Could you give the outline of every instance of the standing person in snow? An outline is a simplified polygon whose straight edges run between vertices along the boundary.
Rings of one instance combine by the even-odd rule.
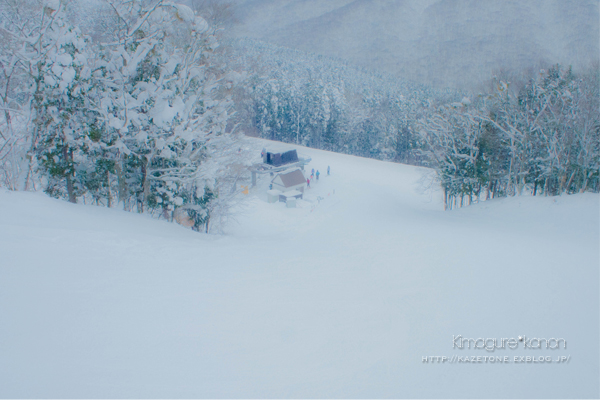
[[[327,169],[327,174],[329,177],[330,173],[330,166],[328,166]]]
[[[316,172],[316,180],[318,181],[319,180],[319,176],[320,174],[318,170]]]
[[[313,176],[315,172],[314,167],[311,171],[311,176]]]
[[[307,188],[310,188],[310,178],[307,178]]]

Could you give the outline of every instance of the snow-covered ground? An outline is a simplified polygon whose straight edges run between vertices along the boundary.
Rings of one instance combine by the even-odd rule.
[[[589,194],[544,198],[520,197],[495,200],[444,213],[439,193],[426,189],[425,169],[268,142],[272,150],[295,148],[313,159],[309,166],[323,173],[296,210],[266,202],[267,176],[249,193],[247,205],[222,235],[198,234],[174,224],[115,209],[70,204],[41,194],[0,191],[0,397],[416,397],[597,397],[599,393],[599,195]],[[565,338],[568,348],[557,350],[506,349],[494,351],[453,349],[453,334],[468,338]],[[423,363],[423,356],[510,356],[511,363]],[[550,356],[553,363],[513,363],[513,356]],[[258,153],[266,141],[248,140]],[[570,356],[568,364],[553,361],[561,356]],[[325,176],[329,164],[333,175]]]

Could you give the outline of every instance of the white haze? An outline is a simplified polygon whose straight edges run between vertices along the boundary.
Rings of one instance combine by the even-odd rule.
[[[361,66],[394,74],[400,77],[438,86],[469,88],[501,69],[517,70],[548,64],[572,65],[577,71],[599,60],[599,2],[594,0],[538,0],[516,1],[430,0],[425,1],[409,0],[402,1],[386,0],[306,0],[302,1],[282,0],[238,0],[235,7],[235,15],[238,22],[231,31],[236,36],[248,36],[280,45],[346,60]]]

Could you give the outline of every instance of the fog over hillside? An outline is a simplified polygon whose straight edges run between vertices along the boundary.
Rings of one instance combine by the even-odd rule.
[[[384,71],[409,79],[438,86],[469,87],[490,77],[494,71],[503,68],[518,70],[550,63],[572,65],[576,70],[599,60],[599,2],[595,0],[542,0],[508,1],[454,0],[327,0],[238,0],[235,4],[235,15],[238,22],[231,30],[233,35],[256,38],[280,45],[343,59],[361,66]]]

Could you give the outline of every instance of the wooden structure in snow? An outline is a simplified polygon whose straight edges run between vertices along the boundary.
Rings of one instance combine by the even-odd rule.
[[[295,170],[290,172],[285,173],[281,173],[275,176],[271,182],[273,190],[278,190],[283,193],[293,191],[297,191],[303,194],[306,183],[306,179],[304,175],[300,169]]]
[[[250,167],[252,183],[252,187],[256,186],[257,178],[257,174],[264,174],[269,173],[272,177],[274,173],[284,171],[296,167],[303,170],[305,165],[309,164],[312,158],[308,157],[304,158],[298,156],[296,150],[292,150],[284,153],[273,153],[264,151],[263,156],[263,162],[255,164]]]
[[[265,152],[263,156],[263,163],[277,167],[289,164],[298,162],[299,160],[296,150],[295,149],[283,153],[279,153]]]
[[[272,177],[274,173],[288,170],[295,167],[303,170],[305,165],[309,164],[312,158],[308,157],[298,157],[295,149],[281,154],[280,153],[264,152],[263,157],[263,162],[255,164],[250,167],[252,183],[252,187],[256,186],[257,180],[257,174],[265,174],[269,173]],[[267,154],[279,154],[279,158],[271,156]],[[270,160],[271,164],[265,162]],[[284,160],[286,164],[281,164]],[[278,164],[280,165],[277,166],[272,163]],[[295,159],[297,161],[291,161]]]

